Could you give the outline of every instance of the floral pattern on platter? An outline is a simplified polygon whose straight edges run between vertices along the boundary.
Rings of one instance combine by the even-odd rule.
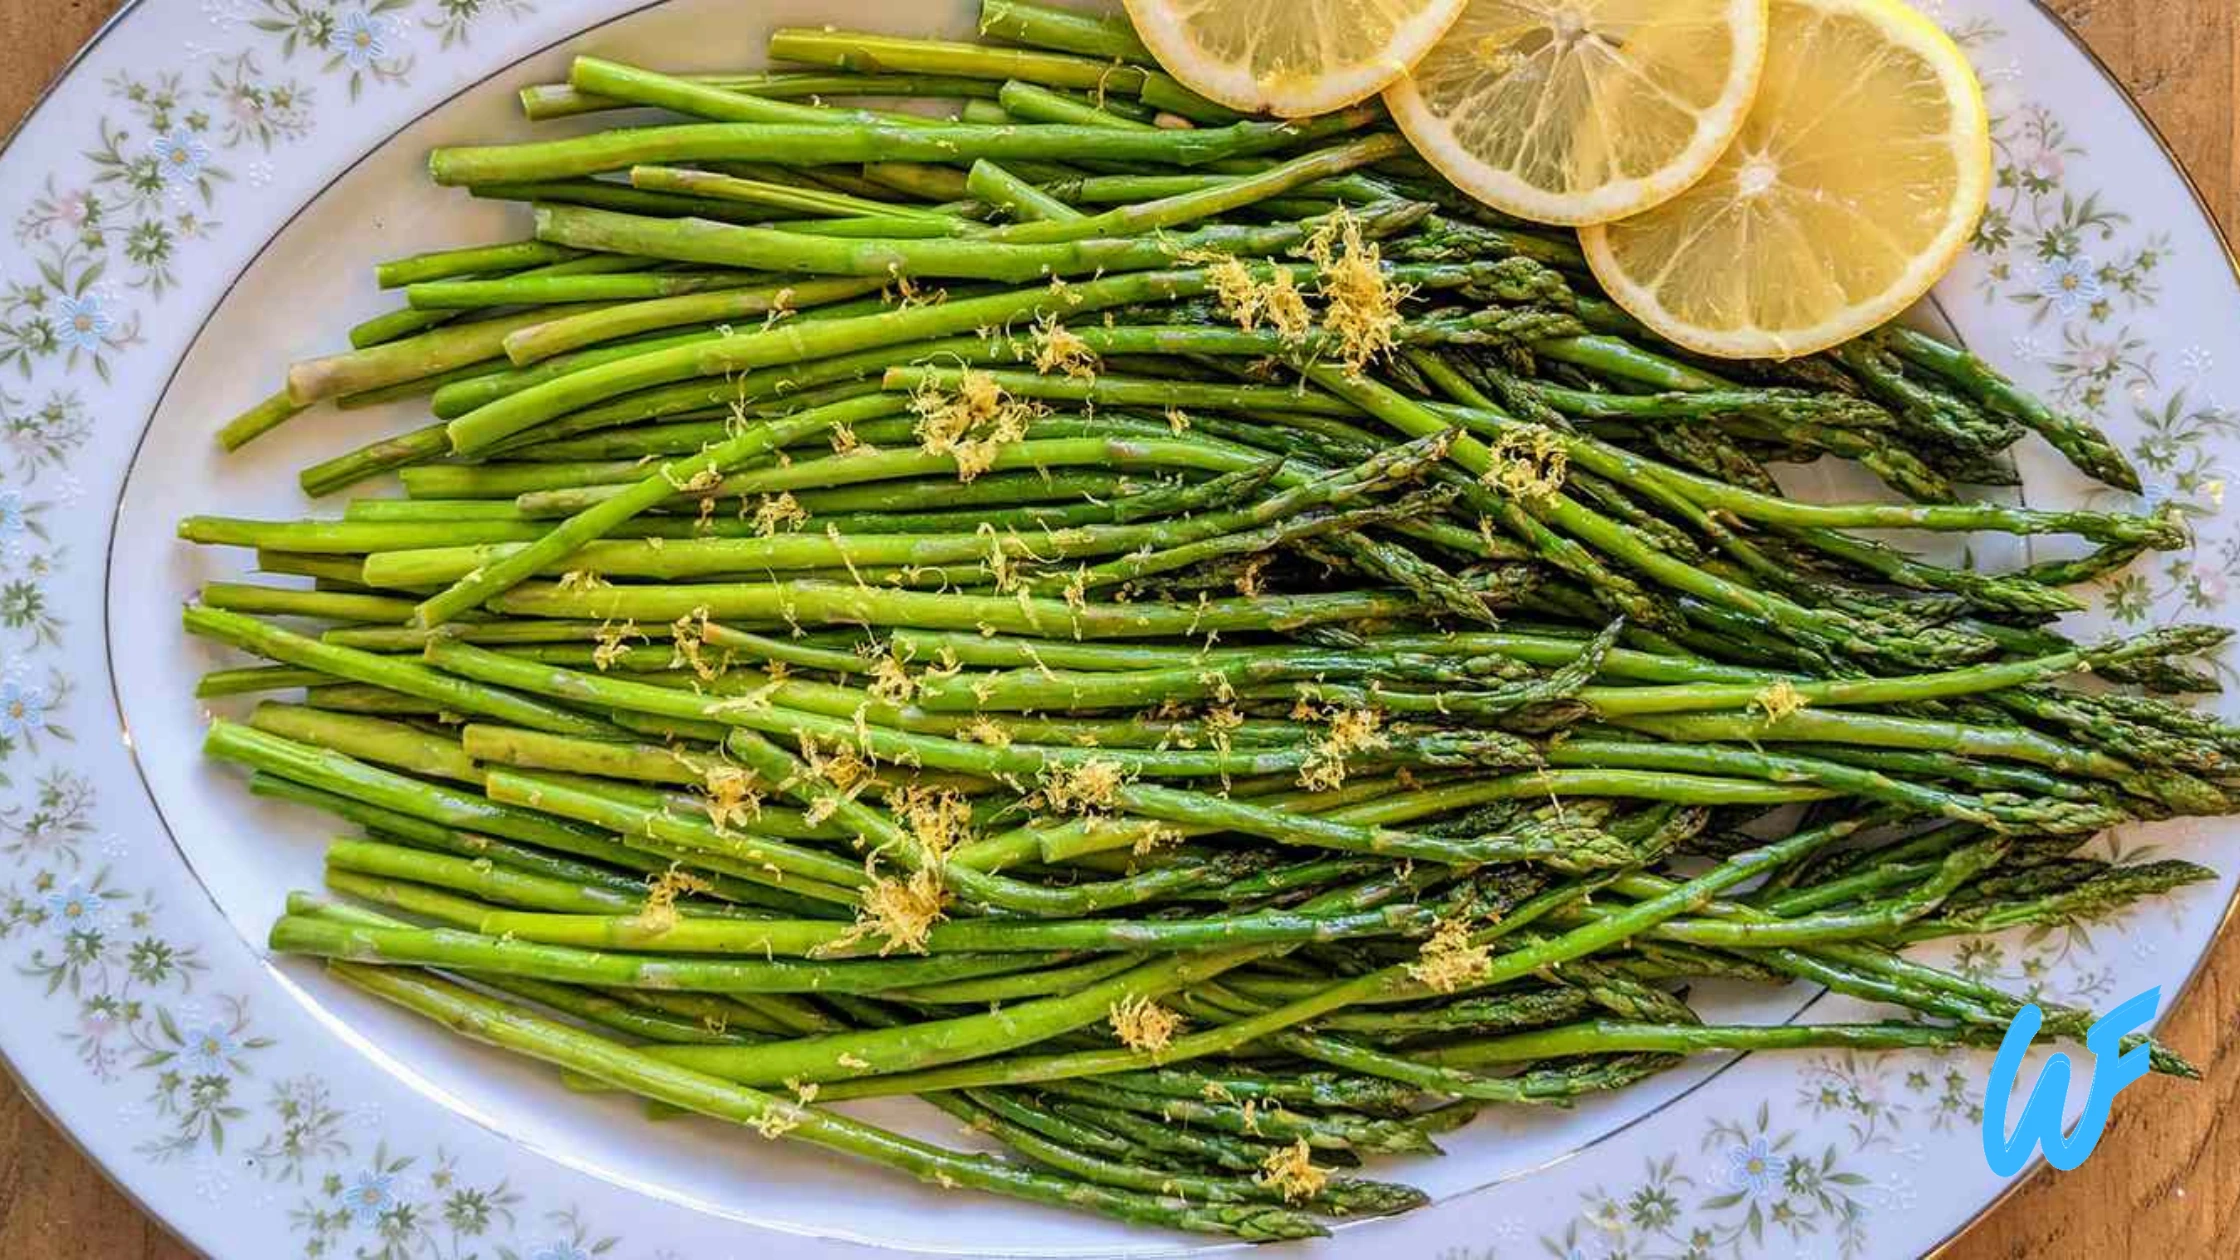
[[[222,35],[250,34],[245,46],[191,58],[186,67],[115,74],[104,85],[115,109],[98,120],[77,170],[50,173],[12,228],[30,269],[0,281],[0,366],[13,365],[25,375],[47,364],[109,380],[116,356],[143,342],[141,302],[160,299],[177,282],[180,254],[223,226],[218,214],[233,185],[269,181],[271,164],[262,156],[311,134],[327,89],[352,102],[371,88],[406,84],[413,73],[415,36],[432,33],[444,49],[463,43],[478,22],[532,12],[530,0],[435,0],[421,8],[412,0],[367,0],[362,5],[323,0],[207,0],[205,10]]]
[[[47,582],[67,560],[45,523],[79,496],[67,468],[93,435],[100,387],[178,285],[183,255],[224,226],[217,214],[240,186],[270,181],[266,155],[313,133],[324,88],[339,87],[343,100],[411,77],[415,35],[429,33],[446,49],[465,42],[478,22],[530,13],[527,0],[375,0],[359,7],[322,0],[219,0],[203,7],[221,34],[255,36],[222,52],[189,49],[188,65],[113,75],[102,86],[113,108],[94,122],[77,167],[48,173],[11,224],[24,272],[0,278],[0,363],[29,385],[0,389],[0,762],[0,789],[15,785],[15,762],[72,736],[54,717],[68,705],[72,679],[37,658],[59,645],[64,623],[47,598]],[[619,1244],[567,1208],[531,1211],[509,1182],[470,1179],[443,1150],[406,1154],[378,1136],[378,1116],[341,1107],[325,1079],[306,1074],[259,1086],[257,1070],[274,1040],[259,1032],[248,996],[198,991],[206,966],[197,943],[174,934],[154,892],[129,886],[118,872],[126,846],[99,828],[95,785],[68,767],[53,762],[33,772],[29,796],[0,807],[0,936],[14,970],[75,1011],[61,1034],[90,1078],[127,1092],[117,1114],[139,1134],[133,1149],[150,1161],[191,1164],[199,1194],[217,1200],[235,1192],[233,1168],[247,1166],[275,1197],[283,1186],[299,1193],[286,1215],[306,1257],[333,1255],[375,1260],[593,1260]]]
[[[2240,415],[2202,383],[2216,364],[2207,346],[2189,345],[2170,361],[2157,352],[2150,328],[2166,271],[2176,262],[2169,234],[2140,224],[2103,190],[2080,188],[2070,175],[2088,156],[2050,103],[2016,98],[2018,67],[1981,65],[1992,117],[1995,181],[1991,203],[1970,246],[1980,263],[1972,282],[1981,297],[2027,310],[2029,327],[2010,347],[2013,360],[2040,369],[2039,385],[2052,402],[2108,422],[2129,419],[2135,432],[2128,451],[2144,476],[2146,505],[2173,507],[2196,527],[2195,545],[2101,580],[2103,607],[2125,625],[2175,621],[2220,609],[2240,571],[2240,535],[2209,536],[2221,512],[2228,474],[2212,453],[2213,440],[2240,434]],[[2002,35],[1995,24],[1973,19],[1951,33],[1980,60]]]
[[[1548,1253],[1565,1260],[1623,1256],[1628,1260],[1702,1260],[1785,1244],[1793,1251],[1818,1238],[1834,1239],[1844,1257],[1864,1253],[1872,1179],[1850,1167],[1846,1153],[1832,1142],[1817,1152],[1807,1149],[1803,1132],[1775,1127],[1771,1105],[1762,1105],[1747,1123],[1714,1122],[1702,1136],[1700,1168],[1691,1175],[1676,1154],[1647,1161],[1639,1180],[1614,1192],[1598,1187],[1587,1196],[1585,1210],[1558,1236],[1542,1239]]]
[[[18,973],[36,980],[50,1000],[72,1003],[76,1018],[62,1034],[91,1078],[133,1091],[118,1114],[140,1134],[134,1149],[152,1161],[191,1163],[203,1194],[218,1196],[233,1191],[228,1152],[243,1154],[258,1180],[300,1192],[287,1217],[307,1257],[346,1255],[375,1260],[464,1260],[486,1254],[505,1260],[589,1260],[613,1250],[619,1239],[596,1232],[569,1208],[531,1216],[506,1180],[472,1181],[441,1148],[428,1156],[400,1153],[378,1136],[379,1115],[343,1107],[324,1078],[306,1074],[259,1087],[256,1068],[274,1041],[258,1033],[246,996],[198,994],[195,983],[206,969],[196,944],[169,935],[156,897],[122,887],[111,873],[122,844],[98,829],[94,786],[65,768],[46,771],[29,801],[0,812],[0,858],[12,866],[16,880],[0,889],[0,937]]]
[[[55,1010],[54,1028],[87,1079],[113,1096],[141,1159],[190,1169],[198,1195],[281,1217],[302,1255],[409,1260],[592,1260],[622,1246],[571,1205],[540,1203],[521,1184],[432,1143],[407,1144],[323,1075],[294,1070],[246,992],[214,991],[205,950],[151,888],[131,881],[125,843],[103,828],[95,785],[61,759],[73,694],[56,661],[65,624],[48,591],[68,556],[49,526],[79,495],[68,468],[87,448],[118,363],[142,348],[183,286],[187,262],[274,178],[273,155],[314,135],[323,113],[411,83],[423,64],[469,42],[479,27],[532,15],[529,0],[200,0],[216,45],[183,47],[178,63],[109,76],[74,157],[32,181],[9,225],[17,250],[0,263],[0,378],[0,803],[0,957]],[[2218,610],[2240,568],[2240,539],[2220,517],[2226,473],[2214,452],[2240,421],[2207,384],[2215,363],[2203,347],[2165,354],[2153,320],[2171,267],[2187,263],[2166,235],[2141,227],[2112,195],[2079,185],[2091,159],[2052,105],[2020,98],[2021,68],[1998,62],[2003,32],[1975,19],[1950,25],[1981,66],[1995,114],[1998,186],[1968,269],[1977,299],[2023,311],[2026,329],[2001,357],[2061,405],[2107,422],[2150,480],[2146,498],[2186,513],[2200,533],[2193,548],[2102,580],[2103,609],[2121,623],[2170,622]],[[1511,1226],[1499,1248],[1442,1252],[1451,1260],[1540,1252],[1567,1260],[1873,1254],[1878,1222],[1914,1202],[1907,1171],[1932,1139],[1973,1142],[1982,1102],[1963,1055],[1831,1054],[1760,1062],[1766,1102],[1700,1123],[1688,1142],[1649,1154],[1619,1146],[1561,1220]],[[1950,955],[1963,972],[2031,993],[2094,1002],[2114,983],[2102,925],[1971,940]]]
[[[503,1179],[485,1183],[467,1178],[440,1147],[432,1160],[396,1154],[379,1142],[355,1171],[330,1170],[308,1185],[288,1216],[293,1229],[304,1237],[305,1256],[348,1255],[369,1260],[462,1260],[479,1255],[482,1242],[493,1239],[495,1260],[589,1260],[613,1250],[619,1239],[596,1235],[571,1209],[552,1212],[530,1229],[519,1219],[524,1196]],[[330,1104],[325,1085],[312,1077],[283,1083],[274,1093],[274,1108],[287,1119],[286,1133],[298,1152],[306,1148],[335,1153],[339,1165],[348,1169],[349,1144],[337,1134],[349,1118]],[[306,1183],[300,1154],[277,1156],[280,1175],[299,1184]]]

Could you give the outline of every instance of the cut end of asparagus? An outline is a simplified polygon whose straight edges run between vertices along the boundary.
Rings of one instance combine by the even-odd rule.
[[[216,436],[220,447],[229,452],[236,450],[284,423],[305,409],[306,404],[298,403],[286,388],[254,405],[221,427]]]

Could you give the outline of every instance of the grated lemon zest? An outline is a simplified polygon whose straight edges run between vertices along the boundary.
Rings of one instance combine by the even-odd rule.
[[[916,782],[910,782],[889,793],[886,798],[887,807],[904,825],[918,843],[928,865],[938,863],[971,838],[971,802],[960,793],[946,789],[928,788]]]
[[[946,917],[947,892],[936,870],[923,866],[904,877],[875,877],[862,892],[856,921],[837,943],[848,943],[874,935],[884,938],[878,953],[884,956],[898,949],[924,954],[933,925]],[[878,855],[874,854],[866,860],[866,872],[874,870]]]
[[[641,637],[633,620],[626,620],[618,626],[611,621],[603,622],[595,633],[592,660],[599,672],[606,672],[635,649],[625,640],[634,636]]]
[[[722,674],[728,666],[728,657],[716,664],[708,663],[703,650],[710,614],[707,606],[699,606],[672,623],[673,652],[669,665],[671,669],[687,664],[701,681],[711,681]]]
[[[704,805],[712,826],[720,830],[727,829],[736,822],[749,821],[760,817],[763,797],[753,786],[755,779],[753,773],[741,767],[722,762],[713,762],[706,767],[702,783],[706,797]]]
[[[1376,358],[1397,349],[1396,332],[1401,323],[1400,304],[1413,290],[1390,282],[1383,273],[1379,246],[1363,238],[1358,220],[1342,205],[1312,234],[1301,252],[1316,266],[1318,295],[1325,299],[1321,325],[1336,338],[1339,357],[1349,372],[1358,375]]]
[[[1231,734],[1241,727],[1245,719],[1241,713],[1232,706],[1223,705],[1207,710],[1203,719],[1210,741],[1224,755],[1231,751]]]
[[[1088,813],[1115,807],[1117,793],[1125,780],[1120,762],[1093,757],[1076,765],[1051,765],[1044,770],[1036,796],[1041,805],[1062,813]]]
[[[1315,1166],[1311,1159],[1311,1150],[1306,1139],[1301,1136],[1293,1145],[1275,1150],[1264,1160],[1261,1172],[1255,1175],[1255,1182],[1276,1190],[1290,1203],[1312,1198],[1321,1192],[1329,1177],[1328,1171]]]
[[[751,518],[757,535],[770,538],[781,530],[796,531],[809,520],[809,514],[788,491],[773,495],[763,495]]]
[[[668,868],[650,879],[648,895],[637,916],[640,925],[652,931],[666,931],[675,925],[677,918],[675,903],[679,896],[688,893],[705,893],[714,887],[709,881],[686,870],[680,864],[672,863]]]
[[[960,481],[969,482],[990,469],[1002,448],[1023,439],[1031,422],[1043,412],[1037,405],[1010,398],[991,374],[969,369],[961,374],[955,395],[946,395],[929,381],[911,395],[910,407],[919,416],[913,431],[926,453],[954,458]]]
[[[1509,430],[1500,434],[1490,446],[1490,465],[1482,480],[1519,501],[1543,501],[1555,495],[1564,485],[1568,471],[1568,455],[1559,437],[1548,430],[1535,428],[1530,430]]]
[[[799,1126],[805,1113],[798,1104],[781,1104],[772,1106],[753,1122],[753,1127],[764,1139],[776,1140]]]
[[[1257,329],[1266,304],[1261,286],[1244,263],[1233,255],[1185,253],[1180,260],[1205,264],[1206,275],[1220,309],[1236,322],[1244,332]]]
[[[1417,959],[1406,966],[1409,975],[1437,992],[1449,993],[1487,974],[1491,966],[1490,944],[1471,944],[1468,924],[1461,919],[1446,919],[1441,921],[1421,948]]]
[[[1149,998],[1138,995],[1130,995],[1111,1004],[1108,1013],[1109,1021],[1117,1037],[1127,1048],[1156,1056],[1168,1047],[1185,1022],[1184,1017]]]
[[[1753,701],[1754,705],[1764,712],[1769,725],[1776,723],[1808,707],[1809,700],[1787,679],[1779,679],[1758,692]]]
[[[872,651],[870,678],[865,690],[875,701],[896,707],[906,706],[914,700],[920,688],[919,682],[910,675],[902,662],[894,656],[883,644]]]
[[[1014,740],[1010,732],[986,716],[979,716],[957,732],[956,738],[964,742],[980,743],[998,749],[1008,748]]]
[[[720,470],[711,463],[702,467],[685,480],[679,481],[673,469],[675,465],[664,465],[659,472],[673,489],[683,494],[699,494],[716,486],[721,480]]]
[[[1045,312],[1038,318],[1034,331],[1035,348],[1032,361],[1037,372],[1046,375],[1056,371],[1072,379],[1094,380],[1099,359],[1084,339],[1062,326],[1055,312]]]
[[[1144,824],[1130,850],[1137,856],[1147,855],[1162,848],[1180,844],[1185,838],[1179,830],[1162,824]]]
[[[1272,561],[1272,556],[1260,555],[1248,559],[1242,566],[1234,580],[1234,588],[1240,596],[1250,599],[1262,594],[1261,574]]]
[[[1262,302],[1268,321],[1285,343],[1296,346],[1304,343],[1312,331],[1313,315],[1289,270],[1278,269],[1262,290]]]
[[[1347,775],[1346,759],[1350,754],[1385,747],[1390,741],[1381,729],[1382,715],[1375,709],[1347,709],[1333,706],[1322,715],[1329,721],[1329,729],[1310,749],[1299,775],[1300,785],[1312,791],[1331,791],[1343,786]]]

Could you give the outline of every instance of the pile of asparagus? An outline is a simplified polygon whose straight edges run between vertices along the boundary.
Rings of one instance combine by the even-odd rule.
[[[1903,953],[1917,941],[2096,917],[2211,873],[2183,860],[2111,864],[2079,849],[2110,825],[2230,811],[2240,732],[2160,696],[2216,688],[2191,658],[2225,639],[2207,626],[2076,643],[2051,624],[2081,604],[2064,588],[2185,538],[2170,517],[1999,506],[1958,489],[2014,483],[2008,448],[2033,432],[2110,487],[2138,487],[2120,451],[1960,350],[1900,327],[1794,362],[1706,363],[1656,341],[1598,295],[1570,237],[1488,213],[1415,161],[1372,106],[1296,123],[1240,120],[1173,84],[1116,21],[987,0],[980,45],[782,30],[767,73],[679,77],[583,56],[566,83],[521,94],[532,118],[649,107],[692,118],[432,156],[437,183],[534,204],[535,237],[383,262],[376,276],[406,300],[223,431],[235,446],[310,406],[427,397],[437,422],[304,470],[313,496],[399,471],[405,497],[354,497],[336,521],[184,520],[183,539],[254,549],[257,569],[305,584],[210,583],[184,626],[270,663],[209,673],[203,696],[301,691],[211,727],[207,746],[265,796],[322,808],[364,829],[326,852],[328,896],[293,898],[271,946],[328,959],[338,979],[602,1088],[838,1150],[933,1180],[1169,1227],[1275,1240],[1322,1233],[1317,1217],[1404,1211],[1420,1192],[1343,1173],[1374,1153],[1424,1151],[1487,1105],[1560,1106],[1718,1051],[1995,1044],[2022,998]],[[1817,985],[1898,1008],[1888,1023],[1717,1026],[1684,999],[1705,978]],[[2016,573],[1941,566],[1875,537],[1888,528],[2082,539]],[[1007,1156],[928,1145],[849,1118],[827,1102],[914,1093],[1007,1148]],[[1792,502],[1772,472],[1812,460],[1856,460],[1893,491],[1878,502]],[[2076,1038],[2094,1014],[2055,1005],[2045,1035]],[[879,97],[934,102],[946,116],[869,107]]]

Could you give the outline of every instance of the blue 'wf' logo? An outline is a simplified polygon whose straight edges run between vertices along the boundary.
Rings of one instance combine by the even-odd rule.
[[[2121,1038],[2154,1016],[2160,994],[2158,985],[2118,1005],[2090,1027],[2085,1042],[2095,1059],[2089,1097],[2076,1128],[2064,1138],[2060,1122],[2070,1079],[2070,1060],[2058,1051],[2049,1057],[2010,1137],[2006,1137],[2006,1111],[2024,1056],[2044,1022],[2039,1007],[2027,1004],[2013,1019],[1995,1058],[1985,1102],[1982,1133],[1983,1149],[1991,1171],[2005,1178],[2017,1174],[2025,1165],[2033,1149],[2042,1146],[2047,1162],[2064,1172],[2080,1165],[2096,1146],[2105,1129],[2115,1095],[2148,1072],[2150,1050],[2143,1044],[2124,1051]]]

